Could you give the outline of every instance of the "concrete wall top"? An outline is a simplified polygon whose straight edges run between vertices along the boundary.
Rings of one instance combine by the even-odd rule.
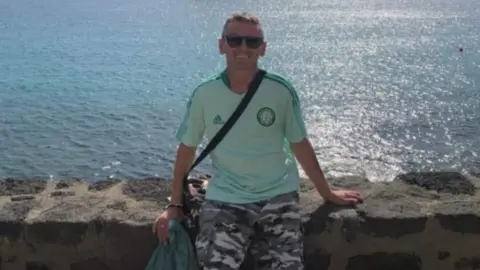
[[[354,188],[361,190],[364,202],[354,207],[342,207],[325,204],[309,181],[303,179],[301,187],[301,199],[305,230],[305,256],[307,269],[357,269],[361,270],[388,269],[479,269],[480,265],[480,176],[473,174],[465,175],[454,172],[433,172],[415,173],[400,174],[391,182],[372,183],[361,177],[343,177],[327,179],[333,187]],[[68,180],[56,181],[37,179],[26,180],[10,179],[0,180],[0,269],[94,269],[143,269],[157,242],[151,231],[152,222],[167,202],[167,197],[170,193],[169,181],[156,178],[137,180],[108,180],[96,182],[81,180]]]

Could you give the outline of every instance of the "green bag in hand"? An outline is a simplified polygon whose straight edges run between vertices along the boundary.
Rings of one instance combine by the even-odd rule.
[[[187,232],[179,222],[173,220],[169,222],[169,243],[167,244],[160,243],[152,254],[145,270],[199,270],[191,239]]]

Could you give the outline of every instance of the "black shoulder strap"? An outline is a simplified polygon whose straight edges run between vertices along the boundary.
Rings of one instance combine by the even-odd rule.
[[[185,178],[187,178],[189,173],[217,146],[228,132],[231,129],[243,112],[254,95],[263,79],[264,75],[266,74],[265,70],[260,69],[256,74],[253,80],[250,82],[249,87],[247,92],[235,110],[229,118],[211,140],[192,165],[184,179],[184,189],[188,189],[188,184]]]

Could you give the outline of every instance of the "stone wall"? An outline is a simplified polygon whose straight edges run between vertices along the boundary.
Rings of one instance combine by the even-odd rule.
[[[480,185],[479,176],[465,176],[458,173],[411,173],[398,176],[392,183],[371,183],[360,177],[346,177],[328,180],[335,187],[353,187],[361,190],[365,199],[363,203],[355,207],[339,207],[323,203],[309,182],[303,182],[301,197],[305,222],[305,257],[307,270],[384,270],[407,269],[452,270],[480,269],[480,195],[476,192]],[[169,193],[167,181],[152,179],[121,181],[111,180],[94,183],[80,180],[56,181],[4,179],[0,181],[0,270],[64,270],[95,270],[99,269],[140,270],[144,268],[157,243],[151,232],[151,224],[166,201],[166,197]]]

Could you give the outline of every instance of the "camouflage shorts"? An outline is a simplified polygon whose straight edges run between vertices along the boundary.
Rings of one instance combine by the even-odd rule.
[[[231,204],[206,200],[204,204],[200,218],[200,231],[196,239],[196,245],[198,261],[203,270],[238,270],[248,252],[255,258],[257,269],[294,270],[303,270],[303,246],[301,218],[299,211],[299,198],[296,192],[278,196],[266,201],[248,204]]]

